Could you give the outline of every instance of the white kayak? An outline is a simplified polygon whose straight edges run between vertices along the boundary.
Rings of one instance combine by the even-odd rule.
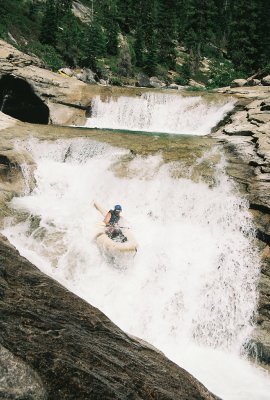
[[[114,255],[124,253],[128,254],[135,255],[137,251],[138,245],[131,231],[123,217],[120,217],[119,224],[121,232],[121,238],[125,239],[119,240],[110,238],[106,232],[107,228],[103,222],[98,225],[96,234],[95,239],[99,247],[107,253]],[[97,203],[94,201],[93,205],[102,215],[104,219],[108,211]]]

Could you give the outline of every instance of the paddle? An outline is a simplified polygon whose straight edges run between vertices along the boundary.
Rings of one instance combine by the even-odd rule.
[[[129,227],[121,226],[115,225],[117,226],[110,226],[115,228],[118,229],[116,228],[125,229],[132,229]],[[97,222],[96,224],[97,226],[101,226],[106,227],[105,223],[103,222]],[[109,225],[108,227],[110,227]]]

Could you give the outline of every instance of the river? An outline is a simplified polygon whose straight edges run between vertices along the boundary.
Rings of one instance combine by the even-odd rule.
[[[248,203],[233,180],[226,174],[226,158],[220,145],[205,136],[233,105],[231,98],[223,102],[207,101],[198,96],[184,97],[160,94],[145,94],[140,97],[101,100],[97,98],[92,105],[92,117],[88,119],[86,127],[99,128],[101,131],[80,130],[80,137],[65,138],[54,140],[32,138],[16,141],[16,149],[30,152],[37,165],[35,176],[36,185],[33,191],[26,191],[24,196],[13,198],[10,206],[14,212],[5,222],[4,233],[20,252],[47,274],[56,279],[69,289],[102,311],[123,330],[146,340],[164,352],[166,356],[190,372],[210,390],[225,400],[266,400],[270,398],[270,379],[266,372],[248,361],[246,351],[252,333],[258,298],[257,286],[260,270],[260,262],[254,239],[254,226],[248,210]],[[102,217],[92,205],[95,200],[109,209],[120,202],[123,212],[139,244],[137,255],[133,258],[111,260],[100,252],[93,238]],[[29,176],[25,168],[25,180]]]

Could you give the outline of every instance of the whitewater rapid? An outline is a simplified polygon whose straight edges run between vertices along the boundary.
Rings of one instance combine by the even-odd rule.
[[[34,191],[13,199],[11,205],[14,210],[14,217],[7,219],[4,233],[20,252],[43,271],[105,313],[109,318],[126,332],[144,339],[163,351],[169,358],[190,372],[213,392],[225,400],[268,400],[270,391],[270,381],[266,373],[252,365],[246,360],[244,348],[252,332],[252,324],[258,300],[257,285],[260,269],[259,258],[253,242],[254,230],[247,203],[239,194],[234,185],[224,172],[224,159],[222,154],[215,173],[215,185],[210,187],[204,182],[195,183],[190,178],[174,178],[176,169],[184,167],[177,163],[164,164],[161,156],[143,157],[132,155],[126,150],[99,143],[88,139],[74,139],[42,142],[31,140],[17,143],[17,148],[31,153],[37,164],[35,175],[36,185]],[[97,225],[101,220],[101,216],[93,206],[93,201],[97,201],[108,209],[119,203],[140,245],[136,257],[123,263],[113,263],[101,254],[93,239]],[[29,214],[23,221],[15,216],[23,213]],[[196,164],[203,163],[209,155],[205,154]],[[122,160],[130,160],[121,171]],[[211,151],[220,153],[218,148]]]
[[[85,126],[89,128],[104,128],[163,133],[194,135],[205,135],[210,133],[212,128],[230,111],[233,109],[235,101],[231,98],[220,100],[208,101],[200,96],[189,96],[187,97],[175,94],[146,92],[140,96],[130,97],[125,96],[113,97],[109,97],[104,101],[98,96],[92,100],[91,115],[87,120]]]

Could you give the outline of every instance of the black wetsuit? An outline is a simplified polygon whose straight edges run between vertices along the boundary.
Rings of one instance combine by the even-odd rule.
[[[120,217],[119,213],[117,213],[113,210],[108,211],[110,212],[111,216],[109,223],[110,226],[113,226],[119,222],[120,218]]]
[[[127,238],[125,237],[120,229],[116,227],[115,229],[109,228],[108,227],[107,235],[112,239],[121,242],[126,242],[127,240]],[[120,218],[120,217],[119,213],[115,212],[114,210],[110,210],[111,217],[109,223],[107,224],[111,226],[112,227],[113,227],[119,222]]]

